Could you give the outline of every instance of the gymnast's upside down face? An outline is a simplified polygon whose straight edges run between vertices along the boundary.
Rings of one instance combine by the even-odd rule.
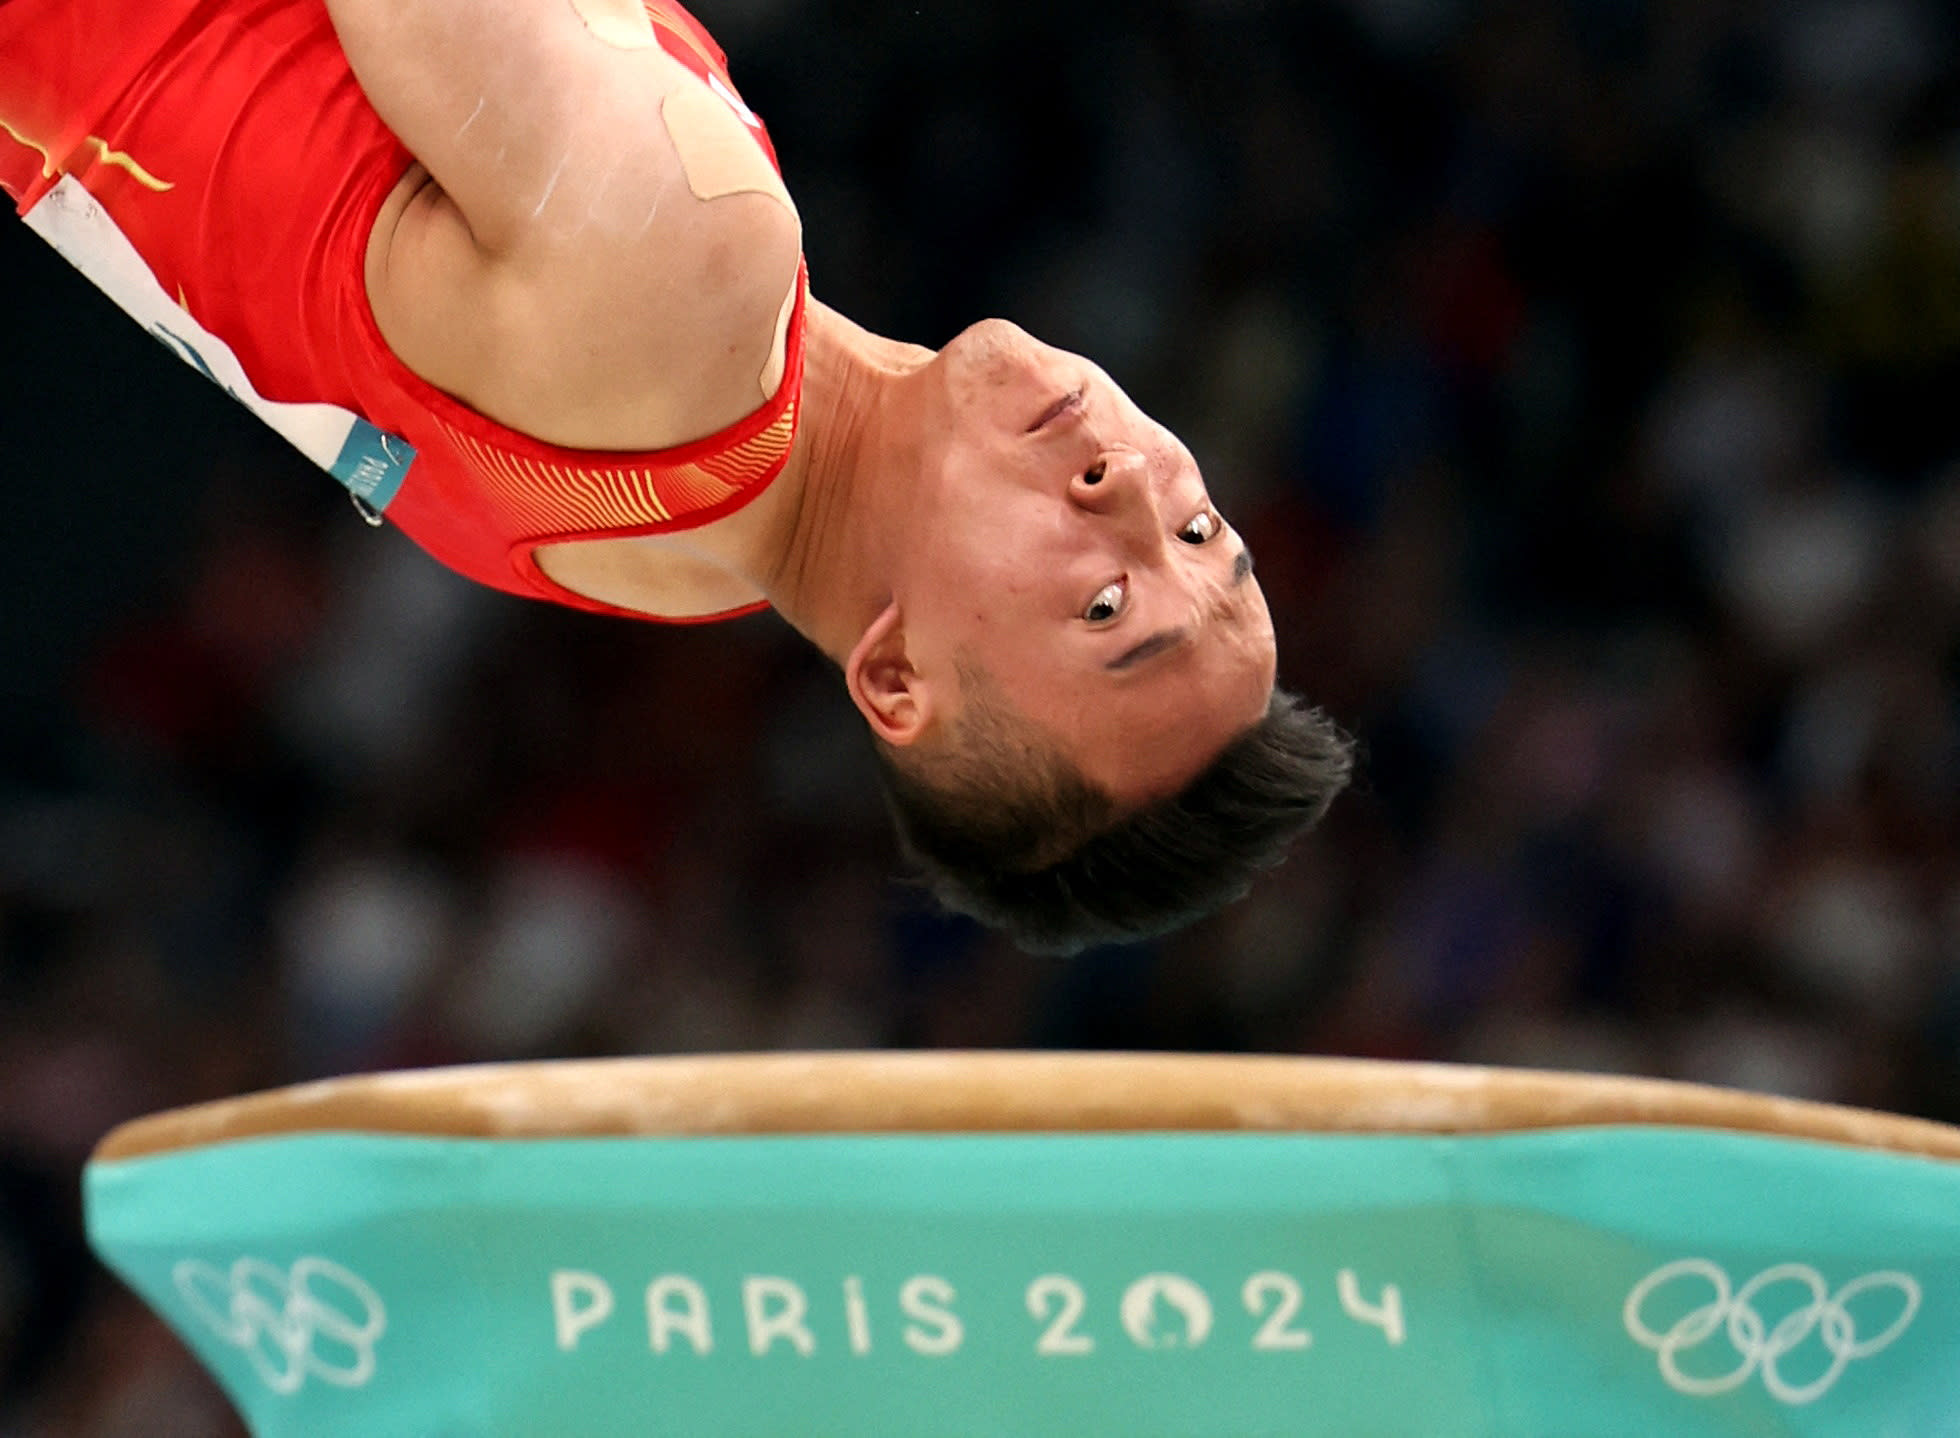
[[[917,375],[921,502],[897,591],[913,663],[936,672],[981,669],[1013,708],[1056,738],[1085,775],[1122,803],[1140,803],[1181,789],[1234,737],[1261,719],[1276,677],[1272,621],[1243,541],[1212,505],[1191,453],[1088,360],[1044,344],[1005,321],[986,321],[958,335]]]

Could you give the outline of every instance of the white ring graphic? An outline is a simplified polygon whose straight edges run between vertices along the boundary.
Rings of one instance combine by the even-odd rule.
[[[185,1259],[173,1268],[173,1283],[193,1313],[224,1342],[243,1351],[268,1389],[285,1397],[299,1391],[309,1375],[334,1386],[353,1388],[365,1385],[376,1371],[375,1345],[387,1328],[385,1305],[372,1287],[351,1272],[325,1258],[301,1257],[289,1274],[262,1260],[247,1256],[234,1261],[228,1274],[201,1260]],[[317,1339],[340,1351],[324,1356],[315,1351]]]
[[[1734,1390],[1759,1371],[1766,1390],[1781,1403],[1794,1406],[1813,1402],[1835,1385],[1851,1361],[1868,1357],[1891,1345],[1913,1321],[1923,1299],[1920,1283],[1904,1272],[1886,1271],[1864,1274],[1831,1293],[1823,1275],[1807,1265],[1789,1262],[1767,1268],[1735,1291],[1727,1273],[1710,1259],[1688,1257],[1663,1266],[1634,1286],[1623,1306],[1623,1322],[1631,1338],[1656,1353],[1660,1374],[1674,1390],[1693,1397],[1711,1397]],[[1681,1316],[1665,1333],[1654,1329],[1642,1315],[1654,1292],[1678,1280],[1702,1280],[1712,1288],[1711,1300]],[[1896,1289],[1903,1308],[1888,1326],[1861,1340],[1848,1304],[1860,1295],[1880,1288]],[[1679,1355],[1696,1349],[1723,1330],[1740,1361],[1734,1369],[1714,1376],[1694,1377],[1681,1371]],[[1800,1385],[1783,1378],[1778,1363],[1816,1333],[1831,1357],[1822,1374]],[[1795,1283],[1808,1290],[1808,1301],[1788,1313],[1769,1331],[1753,1300],[1772,1286]]]

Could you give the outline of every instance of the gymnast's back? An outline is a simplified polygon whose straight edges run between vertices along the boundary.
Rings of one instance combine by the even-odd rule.
[[[383,512],[440,561],[483,583],[581,608],[608,609],[549,582],[532,551],[559,538],[648,533],[739,506],[779,471],[794,433],[802,302],[800,235],[765,132],[735,94],[713,39],[670,0],[634,0],[624,20],[614,0],[491,0],[465,7],[356,0],[9,0],[0,7],[0,185],[35,229],[176,354],[225,387],[349,489],[372,516]],[[732,250],[742,258],[718,284],[703,282],[699,266]],[[708,157],[686,170],[678,139]],[[468,25],[468,34],[430,35],[428,25]]]

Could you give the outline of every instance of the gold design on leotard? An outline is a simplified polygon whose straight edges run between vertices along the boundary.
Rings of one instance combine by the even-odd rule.
[[[783,462],[796,429],[797,405],[793,401],[765,430],[742,443],[692,461],[669,465],[641,462],[571,464],[521,457],[472,437],[445,422],[443,426],[461,458],[483,486],[483,492],[514,532],[531,537],[583,533],[661,524],[725,504]]]
[[[25,135],[15,128],[4,119],[0,119],[0,130],[4,130],[9,136],[22,145],[38,153],[42,159],[42,178],[54,178],[59,172],[48,149]]]
[[[126,171],[140,184],[154,192],[162,193],[174,189],[174,183],[161,180],[153,175],[126,152],[111,149],[107,142],[98,136],[90,135],[86,142],[96,148],[100,162]]]
[[[101,136],[89,135],[83,144],[94,147],[99,162],[123,170],[148,190],[159,193],[174,189],[174,183],[159,179],[126,152],[113,149]],[[42,176],[46,179],[53,179],[67,171],[57,163],[49,149],[26,135],[5,120],[0,118],[0,129],[18,143],[40,155]]]

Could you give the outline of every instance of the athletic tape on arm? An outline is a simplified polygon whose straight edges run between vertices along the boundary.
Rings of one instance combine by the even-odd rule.
[[[660,112],[691,192],[703,203],[734,194],[755,193],[770,197],[796,216],[794,201],[746,121],[752,118],[735,95],[722,86],[699,82],[690,74],[664,97]],[[618,50],[638,50],[658,46],[656,31],[640,0],[569,0],[572,8],[593,38]],[[772,345],[757,382],[765,400],[774,396],[782,380],[786,364],[787,335],[798,290],[793,277],[778,312]]]
[[[639,0],[570,0],[571,7],[591,34],[598,40],[615,48],[628,50],[648,48],[658,44],[654,26]]]
[[[775,200],[796,216],[796,210],[784,183],[733,106],[739,102],[703,84],[684,83],[666,96],[660,110],[692,193],[703,203],[738,193],[757,193]],[[785,366],[786,339],[797,288],[793,275],[777,318],[774,340],[757,382],[765,399],[776,394]]]

